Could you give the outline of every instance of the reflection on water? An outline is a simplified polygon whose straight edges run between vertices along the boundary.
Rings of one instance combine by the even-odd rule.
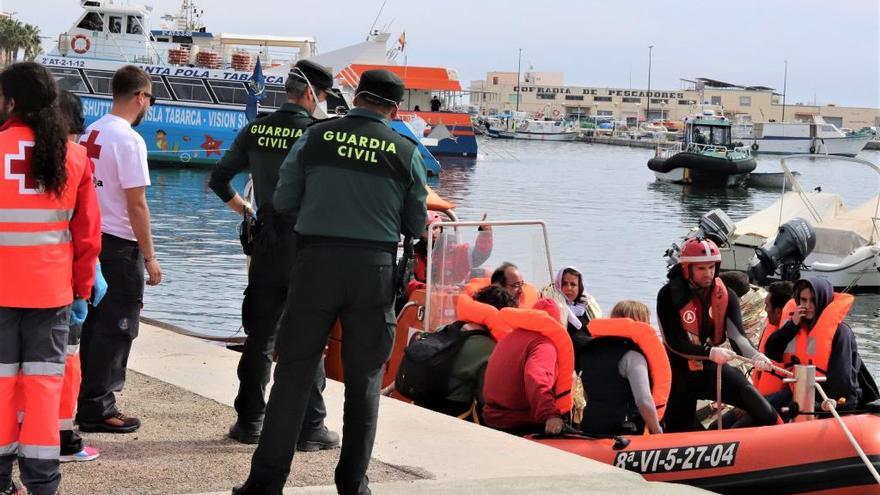
[[[493,220],[542,219],[548,223],[553,266],[574,265],[584,271],[587,288],[607,311],[620,299],[637,299],[653,307],[656,293],[665,281],[664,251],[711,208],[722,208],[736,221],[771,205],[779,196],[779,191],[762,189],[703,189],[658,183],[646,166],[651,150],[571,143],[548,143],[517,141],[480,141],[481,153],[477,159],[443,159],[443,173],[429,182],[440,194],[455,204],[461,220],[478,220],[485,211]],[[224,336],[239,329],[241,294],[246,283],[245,264],[235,231],[238,220],[207,187],[206,171],[154,170],[148,196],[153,215],[159,255],[167,278],[160,287],[147,287],[145,315],[198,331]],[[803,160],[789,165],[802,173],[801,182],[808,191],[819,185],[825,192],[843,192],[845,204],[853,206],[880,192],[877,174],[865,168],[841,162],[819,164]],[[880,295],[859,295],[849,319],[859,338],[862,354],[880,377]],[[778,158],[759,157],[759,171],[779,171]],[[880,163],[879,152],[866,152],[861,156]],[[245,178],[239,177],[236,186],[240,191]]]

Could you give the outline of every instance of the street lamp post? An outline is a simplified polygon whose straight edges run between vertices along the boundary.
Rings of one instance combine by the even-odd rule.
[[[652,53],[653,45],[649,45],[649,54],[648,77],[647,100],[646,112],[646,116],[645,121],[649,122],[650,118],[651,92],[651,75],[652,57]]]

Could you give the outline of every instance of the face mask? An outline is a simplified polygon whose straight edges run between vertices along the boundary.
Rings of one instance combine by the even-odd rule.
[[[312,116],[317,119],[325,119],[329,117],[327,109],[327,100],[320,102],[316,105],[314,112],[313,110]]]

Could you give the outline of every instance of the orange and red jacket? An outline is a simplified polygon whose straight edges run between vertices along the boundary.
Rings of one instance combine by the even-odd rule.
[[[31,163],[34,141],[33,130],[13,117],[0,128],[0,153],[4,158],[3,168],[0,172],[0,307],[37,308],[52,308],[71,304],[74,297],[86,299],[90,296],[95,276],[95,269],[101,241],[100,214],[92,173],[92,165],[81,146],[68,142],[65,163],[67,178],[66,186],[60,196],[44,192],[32,174]]]

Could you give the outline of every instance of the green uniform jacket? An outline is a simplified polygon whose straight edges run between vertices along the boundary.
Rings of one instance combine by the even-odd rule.
[[[397,244],[401,235],[416,237],[425,229],[427,191],[425,187],[426,172],[416,145],[390,128],[389,122],[376,113],[356,108],[342,118],[317,123],[310,127],[293,147],[282,165],[273,203],[277,211],[297,217],[295,230],[299,235],[335,237]]]
[[[315,121],[304,107],[291,103],[284,103],[278,110],[269,115],[257,119],[248,124],[238,135],[232,145],[217,164],[210,177],[209,186],[224,202],[230,201],[236,193],[230,184],[235,175],[243,171],[250,170],[253,179],[255,202],[258,211],[271,202],[279,175],[279,170],[290,149],[304,133],[306,128]]]

